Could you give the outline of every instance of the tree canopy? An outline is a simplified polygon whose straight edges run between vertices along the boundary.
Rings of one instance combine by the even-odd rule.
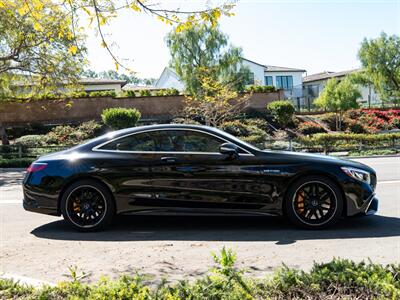
[[[131,0],[125,1],[111,0],[0,0],[0,82],[3,93],[9,88],[9,81],[16,81],[15,75],[22,79],[29,75],[35,75],[36,82],[41,84],[57,82],[66,78],[70,79],[77,76],[84,62],[85,50],[83,43],[88,28],[93,28],[99,36],[101,46],[106,48],[115,64],[117,71],[120,66],[124,67],[111,48],[110,38],[104,34],[102,28],[105,26],[123,10],[130,11],[134,14],[139,13],[147,13],[156,17],[163,22],[170,25],[176,25],[176,30],[180,31],[200,22],[210,23],[215,27],[221,15],[231,15],[230,11],[232,4],[226,3],[220,6],[190,11],[183,11],[178,8],[170,8],[166,6],[167,0],[155,3],[143,0]],[[89,26],[82,26],[84,20],[88,20]]]
[[[396,35],[392,35],[390,36],[382,32],[378,38],[372,39],[364,39],[361,45],[358,55],[364,69],[365,75],[373,84],[375,89],[380,95],[383,100],[400,100],[400,36]]]
[[[84,56],[85,51],[82,35],[73,31],[73,20],[60,7],[50,4],[46,1],[36,1],[12,0],[2,0],[0,4],[0,93],[6,96],[21,85],[31,84],[32,88],[39,85],[41,90],[54,86],[65,80],[72,83],[76,79],[80,69],[84,63]]]
[[[201,80],[203,70],[213,71],[212,77],[219,82],[232,85],[237,89],[243,87],[247,78],[248,70],[241,65],[242,49],[228,44],[228,36],[220,31],[219,27],[205,24],[194,26],[178,31],[174,30],[170,32],[166,39],[171,55],[170,65],[176,72],[184,83],[187,92],[191,95],[197,95],[203,92],[202,86],[203,82]]]
[[[335,112],[337,117],[337,122],[336,126],[338,130],[340,130],[342,118],[342,113],[347,110],[359,107],[357,100],[361,97],[361,95],[357,85],[355,85],[349,77],[347,77],[340,81],[335,78],[329,79],[320,95],[314,102],[315,105],[322,108],[326,110],[330,110]]]
[[[231,84],[222,83],[215,79],[216,71],[210,68],[200,67],[196,73],[197,79],[200,85],[202,92],[186,97],[185,107],[183,111],[185,117],[189,118],[202,120],[206,125],[213,126],[218,126],[226,120],[242,112],[248,105],[250,95],[246,94],[240,97]]]

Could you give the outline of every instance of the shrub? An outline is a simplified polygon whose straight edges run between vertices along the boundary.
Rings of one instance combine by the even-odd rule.
[[[157,96],[174,96],[179,95],[179,91],[177,89],[173,88],[170,88],[166,89],[161,89],[156,91],[155,94]]]
[[[151,94],[150,90],[144,89],[143,89],[139,91],[140,96],[142,97],[146,97],[151,96]]]
[[[262,128],[258,127],[261,124],[256,121],[252,121],[248,122],[237,120],[232,121],[228,121],[221,124],[220,128],[225,131],[249,143],[261,148],[264,148],[264,143],[268,135]]]
[[[16,144],[28,147],[33,147],[45,144],[45,135],[27,135],[17,138],[15,142]]]
[[[330,130],[335,131],[336,129],[336,117],[335,113],[326,113],[319,117],[320,120],[327,125],[327,126]]]
[[[326,131],[320,124],[313,122],[302,122],[298,127],[298,131],[303,134],[306,135],[326,132]]]
[[[84,136],[86,137],[83,139],[87,139],[95,137],[100,131],[102,126],[97,122],[94,120],[89,120],[91,121],[84,122],[80,124],[80,125],[76,127],[76,130],[82,133],[83,137]]]
[[[301,143],[308,147],[313,147],[322,148],[326,152],[331,152],[331,150],[346,150],[350,148],[353,149],[359,149],[361,145],[368,146],[372,148],[395,148],[396,141],[400,140],[400,133],[372,134],[339,133],[331,134],[324,133],[320,133],[312,136],[300,137],[296,140]]]
[[[346,122],[345,122],[347,130],[351,132],[352,133],[367,133],[368,131],[366,127],[362,124],[356,120],[347,120],[346,118]]]
[[[249,85],[251,86],[247,86],[245,89],[246,92],[254,92],[263,93],[276,92],[276,88],[273,86],[265,86],[253,85]]]
[[[390,124],[392,128],[395,128],[400,129],[400,117],[393,117],[393,119],[392,117],[390,121],[389,125]]]
[[[103,111],[101,116],[104,123],[109,127],[113,129],[121,129],[135,126],[139,120],[141,116],[141,114],[138,110],[134,108],[130,109],[126,108],[108,108]]]
[[[295,112],[295,108],[291,102],[286,100],[281,100],[279,101],[275,101],[268,104],[267,107],[268,111],[270,111],[276,122],[278,122],[281,126],[285,127],[293,117],[293,116]]]
[[[172,121],[173,124],[188,124],[197,125],[201,125],[201,123],[193,119],[189,118],[185,118],[177,117],[179,118],[174,118]]]
[[[83,91],[79,92],[73,92],[69,95],[73,98],[85,98],[89,96],[87,92]]]
[[[89,97],[110,97],[115,98],[116,96],[116,92],[114,91],[93,91],[89,93]]]
[[[132,97],[136,97],[136,94],[134,90],[127,90],[126,92],[126,96],[129,97],[134,98]]]
[[[0,157],[0,168],[25,168],[29,166],[34,160],[37,160],[34,158],[13,158],[1,159]],[[0,299],[1,297],[1,292],[0,294]]]
[[[231,250],[223,248],[220,255],[214,255],[215,267],[208,273],[195,280],[183,280],[176,283],[171,283],[167,280],[161,280],[161,284],[156,287],[147,282],[140,275],[132,276],[125,275],[116,280],[111,280],[104,277],[96,284],[83,284],[74,274],[71,281],[59,283],[55,286],[44,286],[32,287],[7,279],[0,279],[0,299],[172,299],[267,299],[399,299],[400,295],[399,264],[383,265],[340,259],[335,259],[326,263],[315,263],[308,272],[283,266],[264,278],[246,277],[244,271],[236,267],[236,255]]]

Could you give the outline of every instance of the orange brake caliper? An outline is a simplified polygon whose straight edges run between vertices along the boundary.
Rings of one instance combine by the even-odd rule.
[[[74,212],[75,212],[79,213],[80,211],[79,199],[76,199],[73,203],[73,208]]]
[[[299,212],[302,213],[304,212],[304,191],[299,192],[296,198],[296,202],[297,206]]]

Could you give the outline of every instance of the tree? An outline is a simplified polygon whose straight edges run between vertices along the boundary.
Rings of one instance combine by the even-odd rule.
[[[26,6],[27,1],[23,0],[3,1],[0,4],[0,88],[0,97],[15,96],[18,91],[23,91],[23,85],[30,84],[29,92],[45,91],[54,87],[65,81],[72,83],[76,81],[80,69],[84,63],[83,58],[85,51],[82,40],[82,35],[73,32],[71,25],[73,21],[63,10],[56,6],[41,7],[34,0],[30,6]]]
[[[373,39],[364,39],[358,54],[360,60],[365,70],[365,74],[369,77],[374,86],[375,90],[378,92],[382,99],[391,100],[400,100],[400,36],[396,35],[388,36],[386,33],[382,32],[379,38]]]
[[[216,127],[223,123],[226,120],[240,113],[248,106],[249,94],[240,97],[238,93],[233,87],[235,83],[226,84],[217,80],[216,75],[216,71],[209,68],[199,68],[196,73],[197,80],[200,84],[201,93],[196,93],[191,96],[186,97],[186,101],[184,111],[185,117],[202,119],[206,125]]]
[[[330,110],[335,112],[336,116],[336,130],[341,130],[342,121],[343,117],[343,112],[353,108],[358,108],[358,104],[357,99],[361,97],[361,95],[356,85],[352,82],[350,78],[346,77],[341,82],[334,78],[329,79],[320,95],[314,102],[314,104],[326,110]]]
[[[245,81],[247,78],[248,70],[241,65],[242,49],[228,45],[228,37],[219,30],[218,26],[203,24],[202,25],[194,26],[181,31],[172,31],[167,37],[167,44],[170,50],[171,58],[170,65],[180,77],[184,84],[187,93],[191,95],[196,96],[204,92],[202,90],[204,76],[201,74],[206,69],[214,72],[213,77],[221,83],[232,85],[234,83],[233,87],[237,90],[244,87]]]

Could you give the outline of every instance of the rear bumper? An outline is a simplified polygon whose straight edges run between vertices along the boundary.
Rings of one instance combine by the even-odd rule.
[[[60,214],[57,208],[58,207],[50,206],[48,205],[48,201],[40,201],[34,197],[28,192],[24,190],[23,207],[26,211],[34,212],[44,214],[56,216],[60,216]]]

